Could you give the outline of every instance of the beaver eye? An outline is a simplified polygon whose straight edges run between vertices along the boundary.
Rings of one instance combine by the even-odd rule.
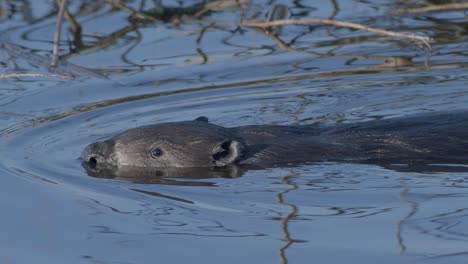
[[[161,156],[163,155],[163,151],[159,148],[154,148],[150,150],[150,155],[152,158],[156,158]]]

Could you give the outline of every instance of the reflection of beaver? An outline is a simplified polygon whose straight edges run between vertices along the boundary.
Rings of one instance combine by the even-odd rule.
[[[145,126],[128,130],[110,139],[93,143],[86,147],[81,157],[89,167],[107,169],[128,167],[152,168],[224,167],[230,165],[252,165],[259,167],[286,166],[293,163],[324,161],[338,161],[386,164],[428,164],[435,163],[468,164],[468,112],[456,112],[454,113],[428,114],[350,124],[343,124],[331,126],[282,126],[258,125],[227,128],[208,123],[207,118],[198,118],[193,121],[174,122]]]

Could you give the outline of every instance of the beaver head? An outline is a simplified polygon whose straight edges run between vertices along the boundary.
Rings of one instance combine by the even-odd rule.
[[[245,143],[230,129],[208,123],[207,118],[201,117],[191,121],[175,122],[144,126],[128,130],[110,139],[93,143],[87,146],[82,153],[81,158],[90,166],[104,168],[128,166],[154,168],[183,167],[214,167],[235,164],[242,158],[245,147]]]

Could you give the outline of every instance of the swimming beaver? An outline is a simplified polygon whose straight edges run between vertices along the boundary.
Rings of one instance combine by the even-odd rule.
[[[144,126],[128,130],[107,140],[96,142],[87,146],[82,153],[81,157],[90,168],[112,169],[129,167],[138,168],[189,168],[194,167],[217,168],[229,166],[253,165],[257,167],[269,167],[308,162],[334,161],[357,162],[381,164],[430,164],[437,163],[468,164],[468,112],[426,114],[350,124],[316,126],[312,125],[281,126],[269,125],[255,125],[227,128],[209,123],[204,116],[191,121],[173,122]]]

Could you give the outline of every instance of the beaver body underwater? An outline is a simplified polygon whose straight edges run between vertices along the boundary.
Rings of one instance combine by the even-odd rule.
[[[87,166],[96,169],[143,168],[215,168],[233,166],[251,165],[264,168],[308,162],[351,162],[381,164],[468,164],[468,112],[463,112],[450,113],[425,114],[406,117],[387,119],[351,124],[327,125],[322,126],[308,125],[286,126],[264,125],[255,125],[227,128],[209,123],[207,118],[202,117],[191,121],[173,122],[144,126],[128,130],[107,140],[95,142],[87,146],[82,153],[81,158]]]

